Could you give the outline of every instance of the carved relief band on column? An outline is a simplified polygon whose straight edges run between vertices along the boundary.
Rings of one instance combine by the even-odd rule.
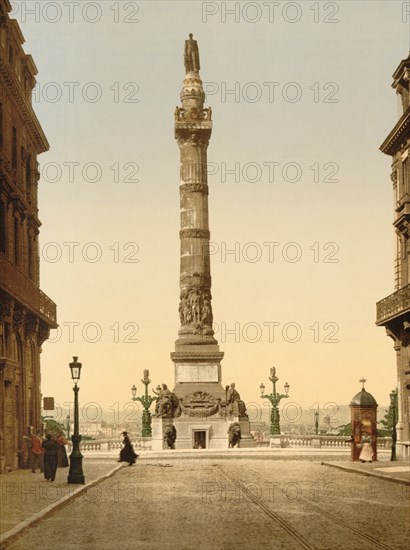
[[[199,192],[204,194],[207,195],[209,194],[209,189],[207,184],[203,183],[186,183],[180,186],[180,190],[181,194],[187,194],[195,192]]]
[[[184,229],[180,230],[180,237],[181,239],[188,238],[195,238],[210,239],[210,232],[209,230],[194,228],[187,228],[189,229]]]
[[[197,273],[191,274],[184,273],[180,275],[180,284],[181,288],[189,288],[194,286],[198,287],[202,287],[210,289],[211,287],[211,276],[207,274],[201,273],[202,274]]]
[[[181,291],[179,308],[180,320],[182,326],[194,326],[193,334],[201,334],[207,327],[212,330],[213,317],[211,303],[211,295],[209,289],[196,287],[192,287]]]
[[[192,125],[187,125],[183,128],[179,127],[175,129],[175,137],[180,148],[185,144],[188,143],[195,145],[203,145],[208,146],[211,133],[211,127],[204,127],[206,122],[200,127],[192,128]],[[211,124],[210,122],[207,124]]]

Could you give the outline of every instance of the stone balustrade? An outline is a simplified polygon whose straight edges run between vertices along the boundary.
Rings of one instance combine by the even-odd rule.
[[[298,435],[282,434],[276,438],[280,441],[280,447],[285,448],[305,447],[316,448],[343,448],[350,449],[350,439],[346,436],[318,435]],[[123,447],[121,441],[117,439],[102,439],[98,440],[85,440],[81,441],[80,448],[82,452],[109,451],[119,450]],[[391,437],[379,437],[377,440],[377,448],[387,450],[391,449]],[[139,449],[143,446],[141,441],[136,441],[132,443],[135,449]],[[269,446],[269,441],[256,443],[257,447]],[[71,440],[68,444],[68,452],[71,452]]]
[[[99,439],[97,440],[82,440],[80,443],[80,448],[81,452],[106,451],[119,450],[122,448],[122,444],[120,440],[116,439]],[[140,448],[140,442],[136,442],[132,444],[134,448]],[[72,448],[72,444],[70,440],[68,443],[68,452],[71,452]]]
[[[280,445],[282,448],[291,447],[306,447],[343,448],[350,448],[351,442],[347,436],[316,435],[288,435],[284,434],[280,436]],[[377,449],[391,449],[391,437],[377,438]]]

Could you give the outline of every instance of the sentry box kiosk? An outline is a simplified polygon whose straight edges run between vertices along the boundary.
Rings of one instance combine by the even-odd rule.
[[[355,461],[359,460],[361,453],[366,442],[371,444],[373,452],[372,461],[377,461],[377,403],[374,397],[364,389],[364,384],[366,380],[362,379],[362,390],[354,396],[350,404],[351,414],[352,434],[351,459]]]

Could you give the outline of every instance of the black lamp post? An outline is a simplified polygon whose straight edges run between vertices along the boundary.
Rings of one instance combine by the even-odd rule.
[[[398,398],[397,400],[398,394],[397,389],[390,392],[390,403],[392,423],[392,440],[391,457],[391,461],[397,461],[396,455],[396,451],[397,433],[396,428],[398,412],[397,410],[398,406]]]
[[[66,418],[66,425],[67,437],[69,440],[70,436],[70,415],[68,414]]]
[[[274,366],[270,370],[270,375],[269,379],[273,385],[273,390],[271,394],[264,395],[265,387],[262,382],[260,386],[261,397],[269,400],[272,405],[271,416],[270,435],[280,435],[280,429],[279,410],[278,405],[282,398],[287,398],[288,396],[290,385],[286,382],[284,386],[285,394],[280,394],[276,392],[276,382],[278,381],[278,377],[276,377],[276,370]]]
[[[77,385],[80,378],[82,364],[77,361],[78,357],[73,356],[73,361],[69,365],[71,371],[71,375],[74,382],[74,432],[71,438],[73,446],[70,456],[70,466],[68,476],[68,483],[73,484],[84,484],[85,482],[82,467],[82,463],[83,455],[81,454],[80,447],[81,436],[79,433],[79,416],[78,395],[79,389]]]

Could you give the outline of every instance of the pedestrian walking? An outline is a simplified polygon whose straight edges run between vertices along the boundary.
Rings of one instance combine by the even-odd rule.
[[[373,458],[372,437],[370,433],[368,433],[364,432],[361,438],[361,451],[359,456],[359,460],[363,463],[367,461],[371,463]]]
[[[48,481],[54,481],[56,476],[58,455],[58,445],[56,441],[52,439],[51,434],[46,434],[46,440],[41,444],[44,449],[44,478]]]
[[[135,463],[139,455],[135,453],[130,440],[126,431],[122,432],[122,434],[124,436],[123,443],[124,447],[120,450],[120,456],[118,462],[128,462],[128,465],[131,466]]]
[[[31,440],[31,469],[32,473],[35,473],[37,468],[39,468],[41,473],[43,472],[43,456],[44,450],[42,447],[42,440],[39,433],[32,435]]]
[[[58,468],[64,467],[62,468],[68,467],[69,463],[68,462],[67,453],[65,447],[67,443],[67,441],[64,436],[60,434],[57,438],[56,441],[58,445],[58,460],[57,462]]]
[[[29,436],[24,435],[22,438],[22,467],[25,468],[31,468],[32,462],[32,446],[31,437]]]

